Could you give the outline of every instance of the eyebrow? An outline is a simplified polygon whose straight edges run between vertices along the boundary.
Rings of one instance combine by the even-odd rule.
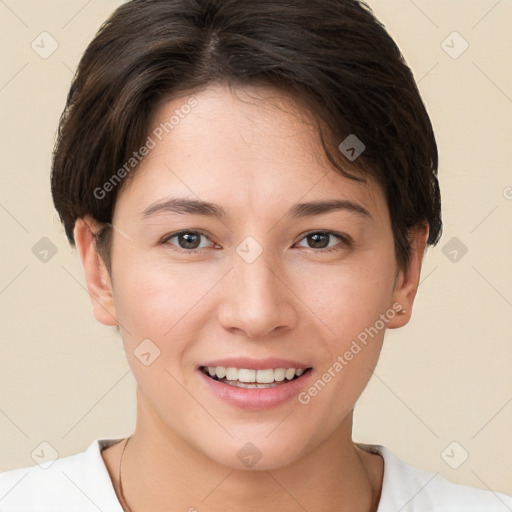
[[[213,203],[194,199],[180,198],[169,198],[149,205],[142,213],[145,218],[161,212],[168,212],[178,214],[191,214],[221,218],[226,217],[226,212],[221,206]],[[328,213],[332,211],[341,210],[349,211],[366,218],[372,218],[368,210],[359,204],[349,200],[331,199],[333,200],[307,202],[294,204],[285,215],[294,218],[312,216]]]

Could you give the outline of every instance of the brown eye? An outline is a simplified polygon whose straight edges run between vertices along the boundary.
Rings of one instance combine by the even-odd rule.
[[[329,242],[330,235],[326,233],[313,233],[315,234],[311,234],[306,237],[307,238],[309,243],[312,248],[322,249],[328,246]]]
[[[306,235],[301,241],[305,240],[308,245],[299,245],[302,247],[313,249],[318,249],[318,252],[331,252],[329,251],[340,249],[349,245],[349,241],[348,237],[328,231],[319,231],[315,232],[312,232]]]
[[[163,239],[161,243],[170,245],[187,252],[193,252],[212,245],[212,243],[206,235],[197,231],[182,231],[168,236]],[[206,240],[201,247],[201,239],[203,238]],[[173,240],[177,240],[174,243]]]

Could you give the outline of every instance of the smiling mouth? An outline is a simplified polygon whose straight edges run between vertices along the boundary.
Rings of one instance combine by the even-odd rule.
[[[309,372],[312,368],[300,369],[290,368],[262,369],[258,370],[239,368],[212,367],[202,366],[198,368],[210,378],[224,384],[236,387],[251,389],[265,389],[285,385],[290,382],[298,379]]]

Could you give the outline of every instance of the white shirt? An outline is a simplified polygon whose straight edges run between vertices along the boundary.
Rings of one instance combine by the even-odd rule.
[[[121,439],[94,440],[84,452],[57,459],[48,467],[44,469],[38,465],[10,470],[0,474],[0,512],[123,512],[101,454],[102,449],[121,441]],[[452,483],[438,474],[420,470],[405,463],[382,445],[357,444],[367,451],[380,454],[384,461],[384,470],[381,496],[377,512],[512,512],[512,496],[505,494]],[[200,504],[196,504],[196,509],[201,510]]]

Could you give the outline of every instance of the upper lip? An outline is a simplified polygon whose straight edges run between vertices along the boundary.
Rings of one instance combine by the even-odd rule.
[[[298,369],[304,369],[311,368],[311,366],[300,362],[287,359],[277,358],[273,358],[257,359],[245,357],[238,358],[233,358],[219,359],[206,362],[198,367],[217,367],[221,366],[226,368],[231,367],[241,369],[252,369],[256,370],[261,369],[293,368]]]

